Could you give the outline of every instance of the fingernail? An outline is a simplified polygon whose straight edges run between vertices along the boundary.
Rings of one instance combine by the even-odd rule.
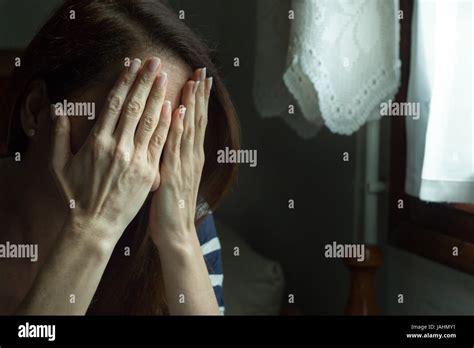
[[[130,67],[130,72],[133,74],[137,73],[141,65],[141,60],[139,58],[135,58],[132,63]]]
[[[164,112],[167,113],[171,111],[171,102],[168,100],[167,99],[164,103]]]
[[[165,84],[167,79],[167,73],[162,71],[160,74],[159,81],[159,86],[160,88],[164,87]]]
[[[146,65],[148,72],[152,73],[156,71],[161,62],[159,58],[158,57],[154,57],[147,61]]]
[[[213,81],[213,77],[209,77],[207,80],[209,81],[208,88],[210,90],[212,89]]]
[[[200,82],[201,81],[196,81],[194,84],[193,88],[192,93],[195,94],[199,86]]]
[[[180,105],[179,108],[179,115],[181,119],[183,119],[185,115],[186,109],[187,108],[183,105]]]
[[[205,80],[206,76],[206,67],[205,67],[201,69],[201,73],[200,80],[203,81]]]

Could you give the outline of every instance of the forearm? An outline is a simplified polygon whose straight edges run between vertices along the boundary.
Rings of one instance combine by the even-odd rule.
[[[84,231],[75,224],[71,223],[66,223],[60,236],[57,241],[53,250],[41,268],[31,288],[16,313],[20,315],[85,315],[113,250],[113,244],[97,238],[97,234],[92,231]]]
[[[162,267],[162,271],[164,279],[165,289],[169,309],[171,315],[218,315],[219,311],[217,301],[210,280],[208,271],[201,250],[198,238],[194,226],[192,230],[180,233],[166,233],[175,237],[172,241],[162,241],[159,245],[159,251]]]

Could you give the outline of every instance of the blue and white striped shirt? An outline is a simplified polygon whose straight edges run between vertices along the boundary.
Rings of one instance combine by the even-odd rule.
[[[210,279],[219,307],[220,312],[223,316],[225,310],[224,305],[222,288],[223,290],[223,272],[221,254],[221,245],[216,233],[216,229],[212,212],[206,216],[197,229],[197,233],[201,248],[207,267]]]

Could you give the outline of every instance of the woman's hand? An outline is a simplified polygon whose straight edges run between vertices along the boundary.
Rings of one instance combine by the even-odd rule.
[[[204,161],[204,140],[207,123],[209,98],[212,85],[212,78],[206,79],[206,69],[201,69],[195,72],[194,79],[199,81],[188,81],[182,91],[182,106],[174,112],[160,168],[161,183],[157,191],[153,193],[150,209],[149,233],[159,252],[168,308],[171,315],[219,315],[219,308],[199,242],[195,226],[195,214],[198,192]]]
[[[212,85],[212,78],[206,78],[206,69],[197,69],[194,75],[194,81],[188,81],[183,89],[182,98],[182,104],[173,114],[171,125],[163,156],[163,161],[160,167],[161,184],[159,188],[153,195],[150,211],[149,232],[152,239],[157,246],[164,244],[179,245],[188,241],[189,237],[196,238],[195,227],[195,214],[198,192],[204,161],[204,140],[207,123],[209,98]]]
[[[166,73],[161,73],[161,64],[159,59],[155,57],[146,61],[142,69],[140,59],[135,59],[129,68],[125,68],[109,95],[105,105],[87,140],[78,152],[72,156],[70,145],[70,124],[67,116],[57,116],[53,134],[51,167],[59,187],[65,197],[70,208],[69,221],[79,230],[86,230],[102,240],[112,241],[114,246],[122,233],[141,207],[148,194],[159,181],[157,171],[171,120],[171,107],[169,101],[164,101],[167,83]]]

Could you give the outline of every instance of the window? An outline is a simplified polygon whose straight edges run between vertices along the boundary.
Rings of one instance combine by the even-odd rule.
[[[406,143],[405,122],[404,118],[391,118],[391,143],[390,155],[391,159],[390,200],[389,242],[393,245],[457,269],[474,274],[474,205],[460,204],[440,204],[423,202],[404,193],[406,153]],[[406,101],[408,83],[411,36],[411,22],[413,6],[413,0],[400,0],[400,8],[404,14],[404,19],[401,23],[401,34],[400,51],[402,62],[402,84],[396,100],[402,103]]]

